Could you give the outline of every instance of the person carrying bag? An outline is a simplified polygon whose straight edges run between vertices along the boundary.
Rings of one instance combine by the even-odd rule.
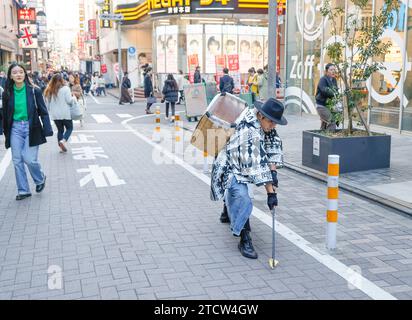
[[[29,169],[30,174],[36,186],[36,192],[39,193],[45,189],[46,177],[38,160],[39,146],[47,142],[46,137],[54,136],[50,121],[48,112],[40,89],[34,86],[29,79],[27,72],[23,65],[14,62],[8,69],[7,84],[3,95],[2,122],[5,138],[5,147],[11,150],[18,192],[15,200],[19,201],[32,196],[27,177],[25,166]]]

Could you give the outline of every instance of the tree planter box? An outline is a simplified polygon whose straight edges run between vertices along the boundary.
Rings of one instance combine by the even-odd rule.
[[[303,131],[302,152],[302,164],[310,168],[327,173],[328,161],[328,155],[336,154],[340,156],[340,173],[386,168],[390,168],[391,135],[382,135],[358,137],[336,137],[334,138],[322,135],[319,130]]]

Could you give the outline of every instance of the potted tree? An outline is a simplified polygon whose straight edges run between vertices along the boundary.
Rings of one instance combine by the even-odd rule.
[[[384,4],[378,14],[372,16],[372,22],[368,24],[359,19],[360,13],[368,7],[368,0],[350,0],[351,11],[345,13],[345,7],[331,7],[331,0],[325,0],[320,10],[322,16],[329,21],[331,27],[332,41],[325,47],[326,53],[332,63],[336,66],[338,78],[341,80],[342,90],[334,92],[334,97],[327,101],[327,107],[331,110],[334,120],[344,124],[344,129],[329,131],[314,130],[303,132],[302,164],[320,171],[327,172],[328,154],[338,154],[341,158],[341,173],[390,167],[391,136],[372,132],[365,117],[365,111],[372,106],[362,104],[368,93],[364,86],[374,73],[385,68],[383,63],[379,61],[389,50],[391,43],[384,41],[382,36],[387,25],[392,20],[392,10],[396,9],[399,5],[397,0],[385,0]],[[340,102],[343,106],[343,112],[337,112],[335,107]],[[339,32],[337,23],[344,20],[343,30]],[[353,125],[357,120],[358,128]],[[346,114],[347,122],[342,114]]]

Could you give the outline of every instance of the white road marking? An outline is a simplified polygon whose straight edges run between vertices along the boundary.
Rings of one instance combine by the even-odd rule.
[[[102,104],[92,95],[89,96],[94,100],[96,104]]]
[[[5,155],[0,163],[0,182],[4,176],[7,169],[11,162],[12,158],[11,154],[11,150],[9,149],[8,148]]]
[[[112,122],[106,115],[102,114],[92,114],[91,116],[95,119],[97,123],[112,123]]]
[[[397,300],[395,297],[355,271],[327,253],[322,253],[314,249],[311,243],[283,224],[276,222],[275,228],[276,232],[306,253],[337,274],[347,281],[347,283],[360,290],[374,300]],[[196,177],[205,183],[210,186],[210,178],[193,167],[177,156],[166,149],[155,143],[148,138],[131,127],[128,122],[139,119],[146,116],[142,116],[124,120],[121,124],[139,138],[159,151],[165,156],[172,160],[175,164],[179,165]],[[272,224],[271,217],[258,208],[254,207],[252,214],[263,223],[272,228]]]
[[[116,115],[120,118],[130,118],[133,116],[129,114],[118,114]]]

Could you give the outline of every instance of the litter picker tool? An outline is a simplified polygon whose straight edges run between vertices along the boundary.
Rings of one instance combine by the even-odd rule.
[[[272,270],[273,269],[279,264],[279,261],[275,259],[275,207],[271,210],[272,218],[272,255],[270,259],[269,260],[269,264]]]

